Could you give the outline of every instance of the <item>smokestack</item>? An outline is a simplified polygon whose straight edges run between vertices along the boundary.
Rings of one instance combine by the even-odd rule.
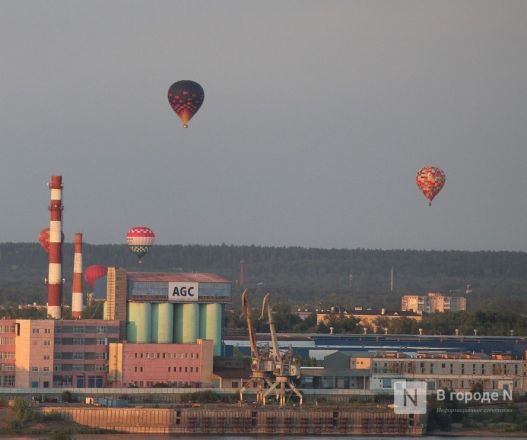
[[[72,319],[80,319],[83,308],[82,276],[83,269],[82,254],[82,233],[76,233],[74,243],[74,259],[72,295]]]
[[[244,286],[245,284],[245,262],[242,258],[242,260],[240,260],[240,267],[239,284],[240,286]]]
[[[49,187],[51,191],[51,199],[49,208],[50,212],[49,252],[48,290],[48,305],[47,310],[48,316],[54,319],[61,319],[62,289],[62,273],[61,269],[62,261],[62,190],[62,176],[51,176]]]

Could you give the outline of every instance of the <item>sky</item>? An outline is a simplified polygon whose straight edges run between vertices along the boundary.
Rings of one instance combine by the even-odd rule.
[[[49,225],[47,182],[53,173],[64,176],[64,230],[67,242],[80,230],[88,243],[123,243],[130,226],[147,225],[155,231],[157,244],[244,244],[340,248],[503,250],[527,251],[527,3],[523,0],[273,1],[258,2],[238,1],[7,0],[0,3],[0,242],[36,241],[39,230]],[[166,94],[171,83],[185,78],[199,82],[205,90],[205,103],[185,130],[169,105]],[[447,175],[446,185],[430,207],[414,183],[417,170],[426,165],[440,166]]]

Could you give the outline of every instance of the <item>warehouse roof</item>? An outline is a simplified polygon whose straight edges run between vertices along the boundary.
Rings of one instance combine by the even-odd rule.
[[[210,283],[231,283],[228,280],[218,275],[210,273],[190,273],[176,272],[172,273],[168,272],[127,272],[127,280],[139,282],[187,282]]]

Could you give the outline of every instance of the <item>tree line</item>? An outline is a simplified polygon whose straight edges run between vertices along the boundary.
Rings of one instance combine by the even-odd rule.
[[[517,311],[527,311],[527,252],[486,252],[348,249],[318,249],[314,248],[212,245],[155,245],[140,265],[125,245],[95,245],[85,244],[84,249],[84,265],[98,264],[118,266],[133,270],[156,271],[214,272],[234,282],[234,303],[238,303],[242,287],[236,284],[240,276],[240,259],[245,261],[245,283],[259,300],[266,291],[280,296],[281,300],[300,305],[366,305],[396,309],[400,308],[400,295],[407,293],[423,294],[432,291],[461,296],[470,284],[469,309],[487,309],[502,297],[507,297],[507,302],[500,302],[500,308]],[[43,281],[47,274],[47,254],[35,243],[0,243],[0,304],[43,303],[46,297],[46,287]],[[69,301],[71,289],[73,250],[71,242],[63,246],[65,289],[65,300]],[[390,290],[390,270],[394,268],[394,290]]]

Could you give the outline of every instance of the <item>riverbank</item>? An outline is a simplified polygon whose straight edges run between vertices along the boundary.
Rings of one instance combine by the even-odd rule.
[[[201,408],[185,407],[170,409],[142,408],[47,407],[43,407],[38,410],[47,417],[52,414],[59,415],[66,421],[89,427],[100,428],[123,432],[149,434],[205,434],[228,435],[355,435],[422,436],[424,427],[424,419],[419,416],[396,414],[390,409],[378,405],[353,407],[328,406],[321,408],[290,407],[286,408],[230,405],[209,405]]]

